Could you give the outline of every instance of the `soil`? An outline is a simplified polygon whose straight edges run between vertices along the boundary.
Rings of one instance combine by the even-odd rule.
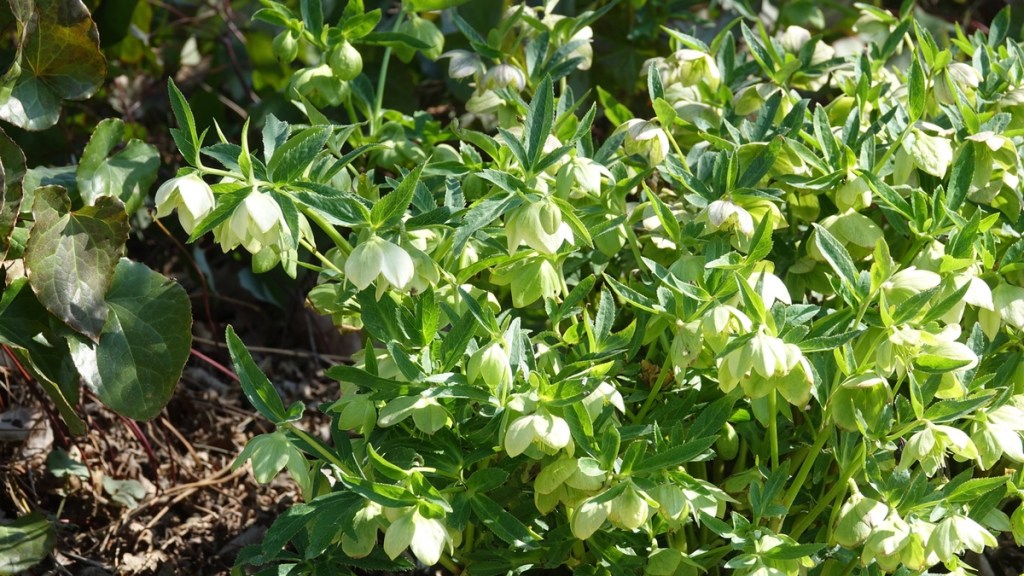
[[[268,485],[257,485],[247,465],[232,466],[248,439],[272,429],[248,404],[228,367],[229,359],[223,345],[224,328],[231,323],[289,404],[300,399],[309,407],[306,429],[328,438],[327,422],[315,420],[316,406],[337,396],[337,385],[323,377],[323,368],[343,360],[344,340],[303,308],[300,292],[277,294],[280,306],[261,301],[252,292],[267,296],[247,281],[247,264],[222,255],[218,247],[207,247],[202,267],[192,260],[193,253],[153,226],[146,230],[147,240],[130,247],[130,252],[167,275],[178,279],[191,294],[195,318],[193,352],[172,400],[159,417],[150,422],[135,423],[116,415],[86,393],[79,408],[91,431],[84,437],[70,437],[36,384],[27,380],[12,358],[0,350],[0,411],[28,429],[27,439],[16,442],[0,440],[0,521],[38,510],[56,522],[58,543],[52,555],[29,572],[42,575],[227,575],[240,548],[258,542],[276,517],[299,498],[295,487],[285,474]],[[58,478],[48,470],[47,456],[59,449],[86,467],[85,477]],[[110,480],[138,483],[118,486]],[[205,269],[202,283],[197,270]]]

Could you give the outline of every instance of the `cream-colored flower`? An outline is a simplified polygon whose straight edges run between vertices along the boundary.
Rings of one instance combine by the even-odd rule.
[[[155,197],[155,201],[157,209],[157,218],[164,218],[176,209],[183,230],[188,234],[192,234],[196,224],[213,211],[216,203],[211,187],[195,173],[170,179],[159,187]]]
[[[400,290],[405,288],[413,279],[415,272],[414,262],[408,252],[399,246],[380,237],[375,235],[357,245],[346,261],[344,270],[347,278],[361,291],[370,285],[380,276],[392,286]]]
[[[256,254],[265,247],[278,245],[288,230],[281,208],[271,196],[254,188],[236,208],[228,220],[214,230],[215,237],[225,251],[229,251],[241,244],[249,252]]]

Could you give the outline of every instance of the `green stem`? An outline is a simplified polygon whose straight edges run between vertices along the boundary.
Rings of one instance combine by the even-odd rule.
[[[300,203],[296,203],[300,210],[308,219],[322,229],[333,242],[343,255],[348,256],[352,251],[352,246],[340,233],[335,227],[324,219],[321,215],[310,208]]]
[[[816,460],[818,454],[821,452],[824,445],[831,434],[832,428],[828,424],[828,413],[826,411],[822,428],[818,433],[813,444],[809,449],[796,476],[784,496],[782,503],[783,508],[788,512],[800,491]],[[778,517],[777,524],[774,528],[777,532],[786,516]]]
[[[383,95],[386,84],[387,74],[392,50],[392,46],[387,46],[384,51],[376,89],[371,130],[371,136],[376,135],[380,126],[380,121],[382,117],[383,101]],[[404,18],[404,11],[400,10],[397,14],[392,28],[392,32],[398,31]]]
[[[204,175],[217,176],[234,179],[240,181],[244,181],[244,177],[240,174],[224,170],[214,168],[210,168],[203,166],[199,167],[200,172]]]
[[[633,420],[634,424],[644,422],[649,411],[658,397],[660,396],[660,392],[672,368],[671,358],[667,357],[664,363],[657,379],[640,411]]]
[[[443,566],[450,572],[457,575],[462,573],[462,568],[457,564],[449,557],[447,553],[445,553],[440,556],[439,563]]]
[[[798,521],[795,525],[790,535],[794,540],[798,540],[802,534],[817,518],[831,502],[845,492],[849,479],[860,470],[863,465],[863,461],[858,461],[850,466],[848,470],[843,473],[841,477],[807,515]]]
[[[897,150],[905,138],[910,132],[913,126],[912,123],[904,129],[890,147],[886,150],[881,159],[877,161],[872,169],[872,173],[877,174],[883,168],[890,158]]]
[[[302,246],[312,253],[311,254],[323,263],[325,267],[340,275],[344,274],[342,270],[335,265],[332,261],[318,251],[316,247],[301,237],[299,241]]]
[[[773,472],[779,468],[779,453],[777,423],[777,391],[773,389],[768,395],[769,437],[771,456],[771,465]]]
[[[340,470],[347,474],[347,469],[344,463],[333,453],[323,447],[319,440],[314,438],[300,428],[289,422],[282,425],[283,428],[293,433],[307,443],[312,450],[320,457],[334,465]]]

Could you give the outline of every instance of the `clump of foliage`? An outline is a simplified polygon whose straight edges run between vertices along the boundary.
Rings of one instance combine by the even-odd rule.
[[[561,567],[580,573],[679,575],[703,572],[769,575],[966,571],[962,553],[992,547],[1002,531],[1024,540],[1024,510],[1005,507],[1020,495],[1024,406],[1021,146],[1024,121],[1024,50],[1009,35],[1009,12],[1000,13],[987,34],[955,31],[946,45],[916,21],[909,4],[897,15],[860,4],[855,36],[832,46],[803,27],[791,26],[770,33],[757,17],[733,20],[707,42],[667,27],[670,51],[643,64],[649,108],[631,110],[608,90],[577,91],[576,75],[592,66],[593,25],[607,9],[562,15],[556,4],[511,6],[486,33],[467,24],[452,1],[408,2],[393,16],[349,0],[338,23],[326,23],[318,0],[303,0],[300,12],[268,0],[258,18],[282,28],[275,42],[283,59],[304,58],[287,91],[308,122],[291,125],[268,115],[256,139],[203,138],[180,91],[169,89],[179,127],[172,134],[188,166],[157,195],[160,216],[175,209],[192,241],[210,232],[223,249],[249,251],[255,270],[314,271],[318,280],[308,302],[344,330],[362,329],[367,347],[355,364],[331,367],[340,395],[319,407],[333,421],[329,441],[303,431],[303,405],[286,406],[230,328],[226,337],[247,398],[277,429],[252,439],[240,457],[264,483],[286,469],[306,496],[237,560],[267,573],[309,574],[441,564],[453,573],[500,574]],[[447,63],[449,78],[470,88],[463,123],[383,109],[390,56]],[[468,47],[444,52],[437,22],[452,23]],[[385,46],[375,83],[366,76],[361,50]],[[332,123],[320,109],[343,109],[348,123]]]

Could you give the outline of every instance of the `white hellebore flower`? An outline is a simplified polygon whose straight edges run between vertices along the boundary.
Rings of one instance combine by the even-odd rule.
[[[211,187],[195,173],[184,176],[172,178],[160,186],[156,194],[155,201],[157,209],[157,217],[162,218],[177,210],[180,223],[183,229],[187,234],[191,234],[196,224],[211,212],[214,208],[216,203]]]
[[[674,53],[670,58],[678,64],[678,81],[685,86],[693,86],[703,81],[712,89],[718,88],[721,78],[721,74],[714,59],[708,54],[699,50],[683,49]]]
[[[812,34],[806,29],[800,26],[790,25],[783,33],[780,39],[781,44],[786,51],[793,54],[798,54],[805,44],[810,41]]]
[[[549,197],[537,202],[533,202],[509,211],[506,220],[506,233],[510,255],[514,252],[519,245],[525,244],[541,253],[554,255],[564,242],[573,243],[573,234],[568,225],[562,221],[562,216],[560,208]]]
[[[360,291],[364,289],[381,276],[391,285],[400,290],[405,288],[413,279],[415,272],[413,260],[406,250],[397,245],[378,236],[372,236],[355,247],[345,263],[345,273],[348,278]]]
[[[932,136],[914,128],[903,142],[903,149],[913,162],[915,166],[923,171],[940,178],[944,177],[953,159],[953,150],[950,140],[941,136]]]
[[[518,456],[527,450],[532,444],[538,443],[545,452],[554,453],[569,445],[571,438],[570,430],[566,421],[562,418],[543,411],[519,417],[510,424],[506,432],[504,442],[506,451],[510,457]]]
[[[661,127],[650,121],[639,119],[630,119],[619,128],[626,130],[627,134],[623,144],[625,152],[630,155],[638,155],[645,156],[652,165],[660,164],[668,153],[670,144],[666,133]]]
[[[254,187],[250,193],[235,209],[231,217],[215,230],[215,236],[226,252],[240,245],[253,254],[260,252],[264,247],[276,245],[281,241],[283,235],[287,233],[287,228],[281,208],[269,194],[261,192]]]
[[[487,71],[483,81],[483,88],[486,90],[493,90],[503,88],[509,88],[517,93],[526,87],[526,79],[524,74],[520,69],[508,64],[500,64]]]
[[[475,75],[483,70],[483,65],[479,56],[472,52],[465,50],[452,50],[441,55],[441,58],[450,58],[449,65],[449,77],[453,79],[460,79]]]
[[[444,549],[451,546],[451,539],[442,521],[437,519],[427,518],[421,515],[416,507],[412,507],[408,511],[397,518],[386,530],[383,546],[384,550],[391,559],[396,558],[408,547],[419,561],[428,566],[436,565]]]
[[[950,64],[937,75],[934,86],[934,94],[939,103],[952,106],[956,101],[956,96],[953,87],[959,88],[968,101],[973,101],[975,92],[982,80],[982,74],[971,65],[959,62]]]
[[[710,203],[707,208],[707,214],[708,220],[712,227],[716,229],[729,230],[735,229],[743,235],[748,236],[752,235],[754,231],[754,225],[752,217],[748,211],[730,200],[717,200]]]

